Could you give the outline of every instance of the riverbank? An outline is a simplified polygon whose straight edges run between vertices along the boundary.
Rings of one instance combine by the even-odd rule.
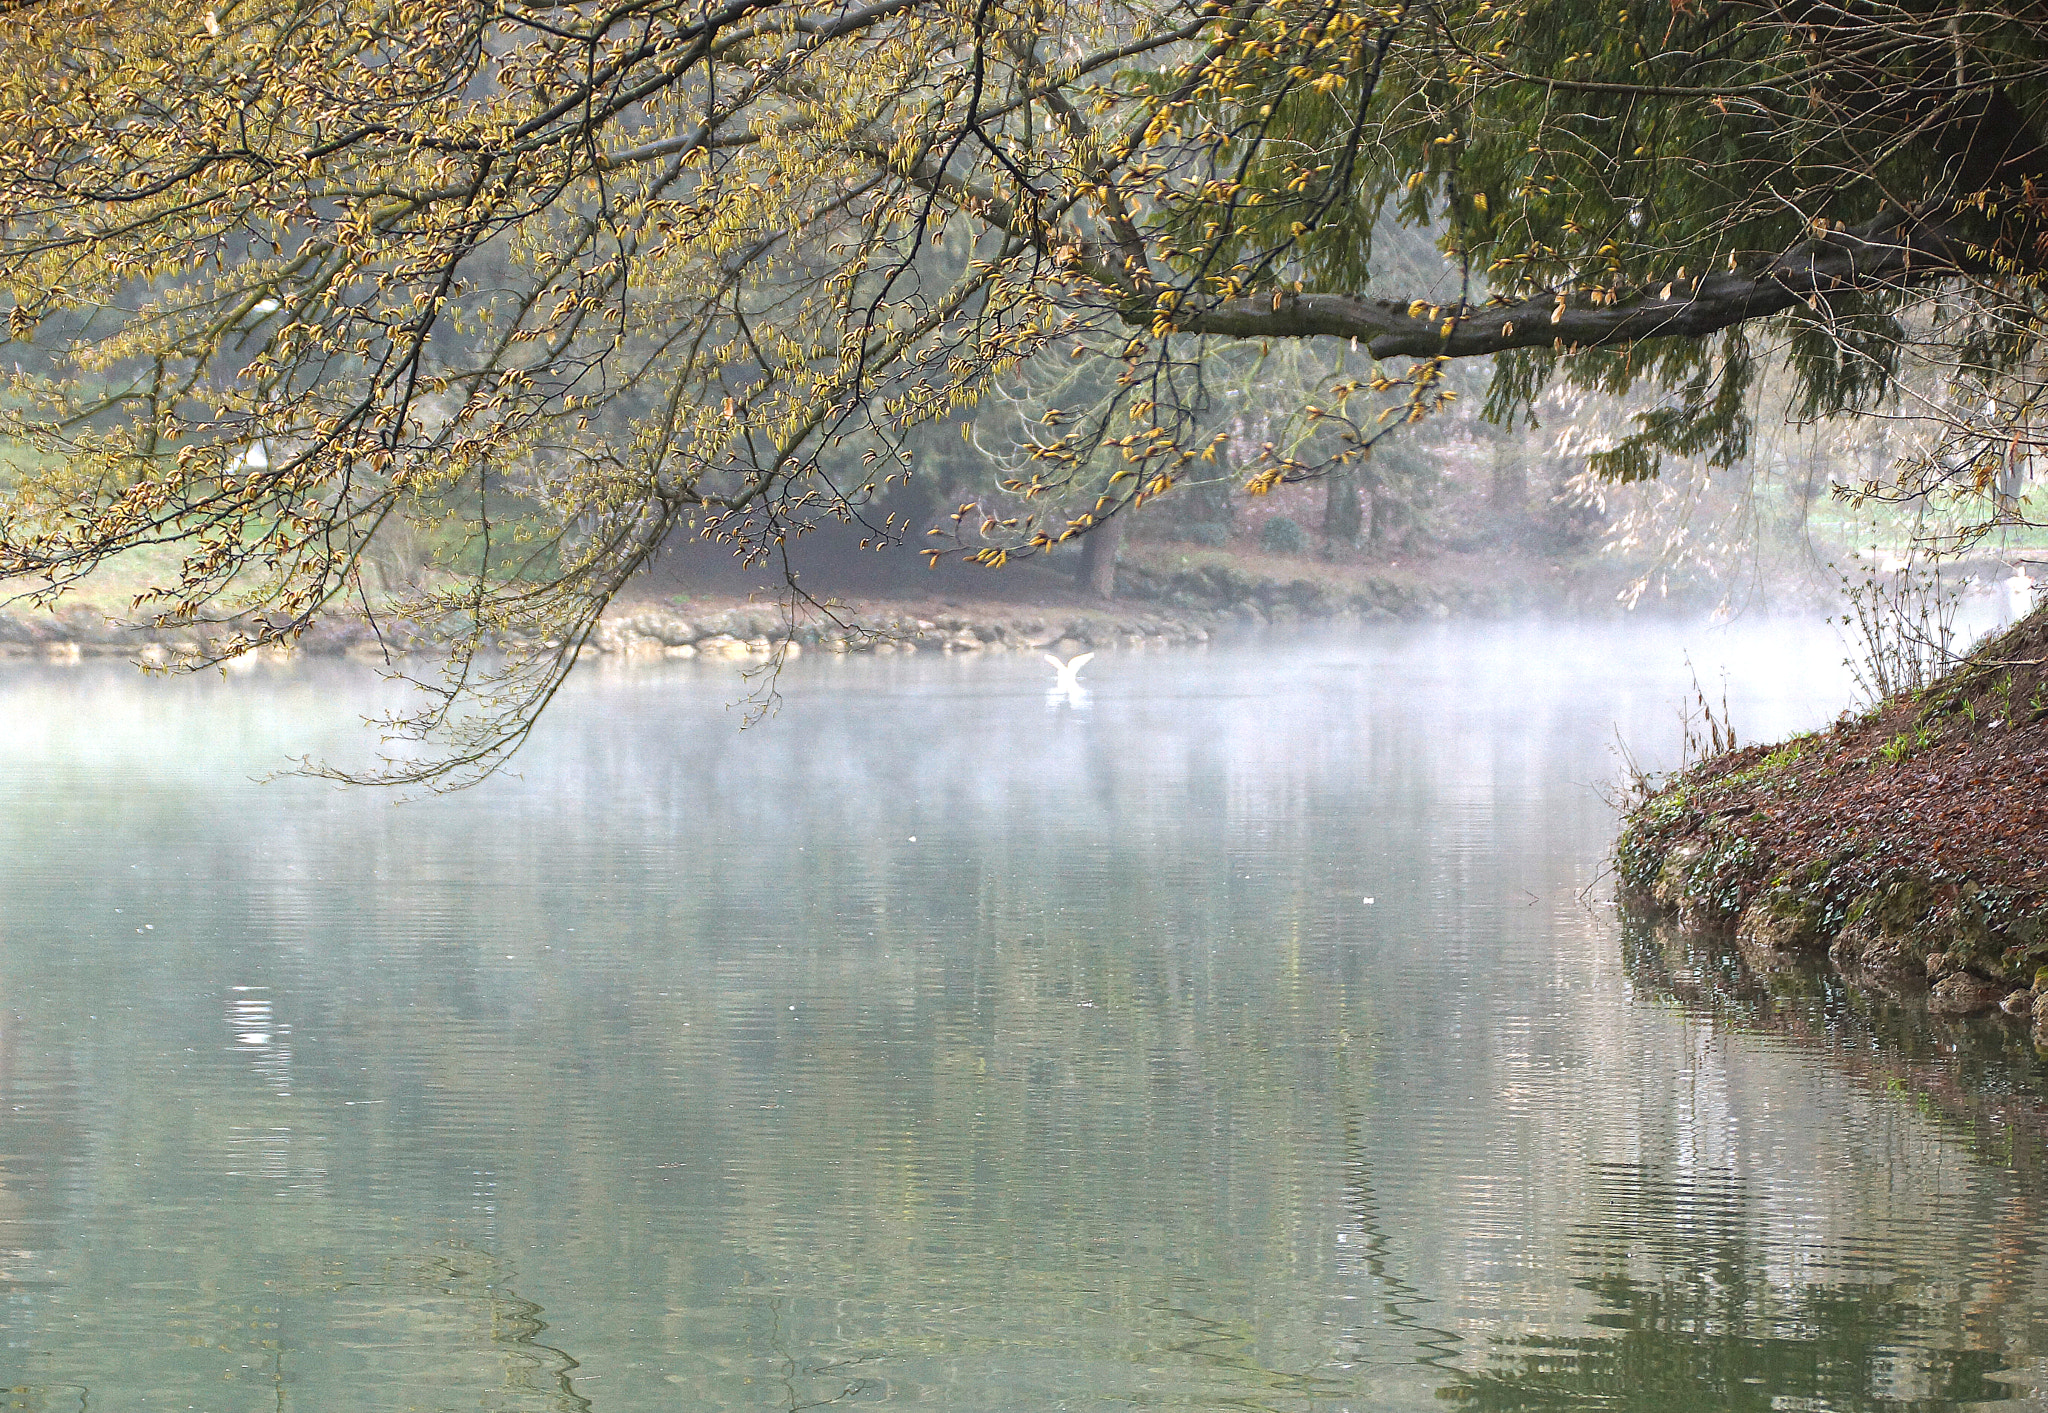
[[[1060,651],[1064,654],[1125,648],[1153,648],[1205,643],[1230,620],[1214,615],[1163,614],[1121,607],[1114,610],[1061,605],[1039,606],[967,601],[878,599],[834,604],[794,617],[785,606],[697,595],[666,603],[642,600],[619,605],[603,619],[590,645],[598,653],[628,658],[757,657],[819,650],[840,653]]]
[[[2048,615],[2039,612],[1976,648],[1955,670],[1922,691],[1899,695],[1817,733],[1724,753],[1666,782],[1630,811],[1616,851],[1624,906],[1671,921],[1684,932],[1730,936],[1748,964],[1766,970],[1788,955],[1824,954],[1852,981],[1927,992],[1928,1010],[1947,1017],[1997,1013],[2032,1025],[2036,1043],[2048,1048]]]
[[[910,600],[869,600],[836,604],[794,619],[784,605],[700,594],[666,602],[639,600],[619,604],[602,619],[585,652],[630,658],[761,657],[815,650],[862,653],[1105,650],[1204,643],[1225,625],[1244,620],[1229,614],[1162,613],[1124,606],[1112,609]],[[158,629],[123,622],[104,609],[82,604],[57,613],[0,612],[0,659],[65,662],[117,657],[156,667],[196,661],[218,650],[219,641],[245,628],[237,623]],[[373,622],[365,617],[336,615],[320,622],[289,650],[268,648],[262,654],[378,660],[432,647],[432,640],[403,618]]]
[[[808,649],[840,652],[1106,650],[1201,643],[1224,631],[1283,624],[1414,621],[1612,608],[1612,573],[1567,573],[1553,564],[1442,556],[1406,567],[1396,564],[1370,569],[1276,556],[1256,558],[1170,545],[1133,547],[1119,567],[1120,595],[1109,602],[1087,597],[1063,574],[1036,566],[933,586],[823,597],[793,614],[772,587],[752,592],[708,591],[656,575],[635,582],[602,620],[588,650],[631,657],[760,657]],[[255,624],[236,620],[161,629],[136,625],[120,593],[77,598],[56,612],[17,605],[0,609],[0,660],[123,657],[155,667],[202,659]],[[375,661],[433,647],[432,636],[404,617],[334,613],[312,627],[289,650],[311,656],[346,656]]]

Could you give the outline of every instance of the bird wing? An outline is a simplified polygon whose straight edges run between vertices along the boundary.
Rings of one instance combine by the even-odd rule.
[[[1046,661],[1062,672],[1066,670],[1068,665],[1059,658],[1050,653],[1043,653],[1044,661]]]
[[[1071,673],[1077,673],[1080,668],[1091,660],[1096,654],[1091,651],[1074,656],[1065,666],[1065,670]]]

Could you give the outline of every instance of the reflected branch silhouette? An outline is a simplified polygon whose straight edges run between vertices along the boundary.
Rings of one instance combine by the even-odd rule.
[[[1411,1307],[1437,1303],[1421,1289],[1395,1273],[1391,1263],[1391,1244],[1383,1223],[1374,1186],[1364,1118],[1350,1091],[1348,1066],[1339,1058],[1339,1100],[1342,1110],[1344,1169],[1343,1188],[1353,1226],[1361,1237],[1359,1263],[1382,1292],[1379,1307],[1389,1323],[1416,1336],[1416,1347],[1427,1352],[1415,1362],[1431,1368],[1445,1368],[1464,1343],[1457,1333],[1428,1324],[1415,1316]]]

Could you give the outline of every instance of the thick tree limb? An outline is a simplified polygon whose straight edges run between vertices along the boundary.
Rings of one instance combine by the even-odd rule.
[[[1993,273],[1996,267],[1949,226],[1921,214],[1893,210],[1858,228],[1837,231],[1804,243],[1760,271],[1720,273],[1626,291],[1551,292],[1516,304],[1429,305],[1338,294],[1278,292],[1189,310],[1174,321],[1180,331],[1239,337],[1348,336],[1368,345],[1373,357],[1468,357],[1528,347],[1617,345],[1656,337],[1699,337],[1807,302],[1822,304],[1836,294],[1905,288],[1956,275]]]

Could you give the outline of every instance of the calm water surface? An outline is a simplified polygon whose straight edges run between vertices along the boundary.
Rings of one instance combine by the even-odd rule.
[[[13,668],[0,682],[0,1378],[15,1408],[99,1410],[762,1410],[914,1404],[959,1410],[1950,1407],[2033,1395],[2048,1347],[2038,1171],[1820,1049],[1716,1024],[1632,977],[1602,886],[1614,729],[1668,758],[1690,653],[1755,736],[1819,724],[1849,700],[1827,632],[1452,628],[1096,659],[1087,703],[1048,702],[1048,668],[1016,658],[803,659],[786,674],[781,715],[740,734],[732,672],[696,663],[586,674],[520,765],[521,777],[433,801],[253,779],[292,753],[350,753],[382,690],[371,676],[320,666],[165,684],[116,669]]]

